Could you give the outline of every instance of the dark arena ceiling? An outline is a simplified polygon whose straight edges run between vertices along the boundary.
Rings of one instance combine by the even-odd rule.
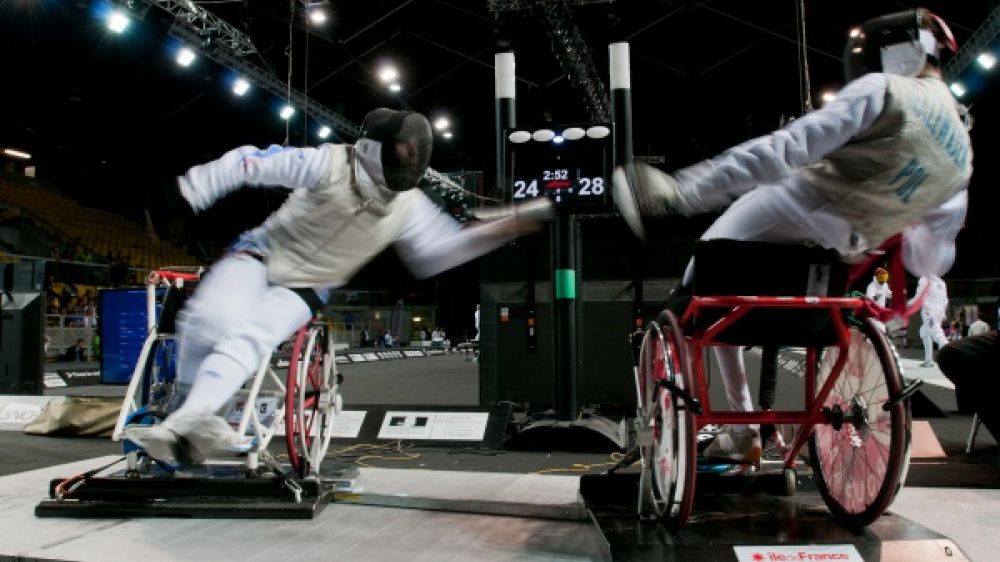
[[[704,0],[489,0],[328,0],[329,20],[322,26],[306,26],[304,0],[215,0],[195,3],[248,37],[257,51],[246,60],[271,76],[290,85],[350,123],[359,124],[367,111],[378,106],[403,107],[451,120],[452,139],[438,139],[432,164],[437,170],[482,170],[489,190],[495,174],[494,53],[513,49],[516,59],[518,124],[527,126],[589,122],[593,117],[579,80],[570,80],[555,54],[569,46],[585,51],[579,59],[592,67],[600,89],[608,88],[608,44],[624,40],[630,43],[635,152],[672,169],[712,155],[733,144],[770,131],[804,111],[803,77],[806,67],[814,106],[822,105],[821,93],[842,86],[841,55],[848,28],[870,17],[918,5],[880,0]],[[317,121],[298,112],[287,124],[276,115],[282,99],[255,86],[241,99],[229,92],[234,72],[201,55],[186,69],[173,61],[179,42],[167,32],[175,17],[152,1],[6,0],[0,3],[0,49],[3,53],[1,144],[31,152],[40,178],[53,180],[85,202],[127,212],[172,209],[166,202],[172,178],[190,166],[242,144],[317,144]],[[962,75],[969,92],[962,98],[977,119],[973,135],[976,154],[970,219],[963,239],[996,239],[989,222],[997,208],[997,166],[990,157],[997,126],[995,77],[972,64]],[[950,23],[960,45],[988,20],[996,1],[955,0],[922,3]],[[960,268],[981,275],[998,275],[995,252],[979,257],[970,249],[960,256]],[[131,5],[132,23],[120,36],[109,31],[103,18],[109,4]],[[378,79],[379,68],[389,61],[399,70],[401,91],[394,95]],[[251,225],[281,199],[265,191],[245,214]],[[806,58],[798,46],[800,7],[804,7]],[[705,225],[695,220],[690,229],[679,227],[677,236],[694,236]],[[583,42],[559,44],[567,34],[550,33],[559,27]],[[350,140],[337,130],[329,140]]]

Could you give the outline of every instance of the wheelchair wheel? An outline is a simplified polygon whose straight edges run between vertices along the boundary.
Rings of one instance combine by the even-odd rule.
[[[872,523],[888,508],[902,484],[910,443],[910,414],[908,401],[902,400],[887,410],[882,407],[902,390],[903,384],[896,357],[882,332],[867,320],[859,327],[850,327],[846,364],[823,407],[828,421],[816,426],[810,440],[810,457],[819,491],[832,513],[849,526],[859,528]],[[821,388],[829,375],[839,354],[838,348],[825,348],[817,370],[817,389]]]
[[[640,494],[650,513],[676,529],[685,525],[693,507],[697,450],[695,441],[696,429],[694,413],[688,404],[675,392],[659,382],[670,382],[678,388],[690,392],[692,388],[690,373],[683,337],[672,312],[666,311],[659,317],[659,322],[651,324],[644,339],[640,353],[639,375],[642,398],[643,426],[652,430],[652,441],[643,446]]]
[[[294,470],[303,478],[317,471],[328,447],[333,417],[331,407],[335,392],[331,392],[331,380],[333,372],[332,337],[324,325],[314,325],[301,328],[296,336],[289,366],[286,390],[285,419],[285,437],[290,461]]]

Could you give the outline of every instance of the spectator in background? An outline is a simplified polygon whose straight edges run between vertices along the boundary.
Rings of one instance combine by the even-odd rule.
[[[888,285],[889,274],[886,269],[880,267],[876,269],[872,280],[867,287],[866,292],[866,296],[881,307],[886,308],[892,295],[892,292]],[[884,333],[886,329],[885,324],[878,320],[872,320]]]
[[[986,334],[990,329],[989,324],[982,319],[981,310],[978,306],[976,312],[976,319],[969,327],[968,332],[968,336],[976,336]]]
[[[365,347],[370,347],[372,342],[369,331],[368,331],[367,327],[364,327],[361,332],[360,339],[360,346],[364,348]]]
[[[62,356],[63,361],[87,361],[87,350],[86,345],[83,339],[77,339],[74,345],[67,348],[66,352]]]

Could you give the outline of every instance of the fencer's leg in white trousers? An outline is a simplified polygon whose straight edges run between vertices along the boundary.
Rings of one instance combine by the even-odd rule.
[[[217,413],[243,385],[269,353],[311,317],[311,311],[303,299],[287,288],[267,285],[265,266],[250,256],[237,254],[226,258],[216,264],[185,308],[181,340],[182,376],[192,384],[189,395],[180,407],[157,426],[136,429],[129,437],[157,458],[175,458],[186,465],[202,461],[205,455],[234,446],[240,438]],[[192,377],[192,364],[200,359],[197,366]],[[184,343],[192,343],[192,349],[184,350]]]

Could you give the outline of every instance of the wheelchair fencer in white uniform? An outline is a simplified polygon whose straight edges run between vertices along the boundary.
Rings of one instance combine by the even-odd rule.
[[[240,436],[216,415],[260,365],[268,353],[306,323],[324,303],[331,289],[344,285],[360,268],[391,244],[417,277],[428,277],[489,252],[519,235],[536,232],[552,213],[549,200],[528,203],[488,221],[462,226],[437,206],[416,186],[427,170],[434,138],[428,121],[419,113],[378,109],[369,113],[361,126],[361,137],[354,145],[324,144],[315,148],[270,147],[264,151],[248,145],[232,150],[217,160],[194,167],[179,179],[180,192],[197,213],[243,185],[285,186],[293,189],[287,199],[262,225],[241,235],[227,255],[213,265],[179,315],[178,383],[191,385],[190,393],[180,407],[159,424],[125,429],[126,436],[157,458],[178,458],[196,461],[215,451],[237,448]]]

